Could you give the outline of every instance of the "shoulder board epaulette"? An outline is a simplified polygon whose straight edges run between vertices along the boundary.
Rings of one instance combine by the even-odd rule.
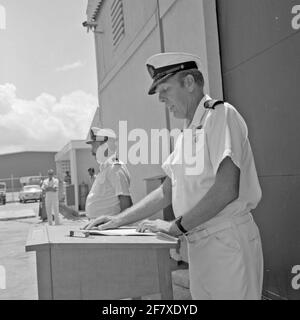
[[[207,100],[204,104],[204,108],[207,109],[212,109],[214,110],[216,105],[220,104],[224,104],[224,101],[218,100]]]

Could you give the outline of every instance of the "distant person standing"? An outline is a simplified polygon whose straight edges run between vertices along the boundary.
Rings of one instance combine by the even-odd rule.
[[[65,185],[70,185],[71,183],[71,177],[69,171],[66,171],[65,173],[64,182],[67,184]]]
[[[89,168],[88,171],[90,178],[90,183],[89,181],[90,186],[90,190],[96,178],[95,171],[95,169],[93,168]]]
[[[55,225],[59,225],[59,206],[58,193],[59,181],[58,179],[54,177],[54,172],[51,168],[49,171],[48,169],[48,178],[43,181],[42,189],[45,193],[46,195],[45,200],[47,216],[49,225],[53,225],[52,213],[53,210],[54,214]]]

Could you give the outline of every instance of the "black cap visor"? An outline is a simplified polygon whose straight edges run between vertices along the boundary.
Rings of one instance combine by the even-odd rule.
[[[153,82],[148,92],[149,95],[152,95],[156,93],[156,89],[158,85],[166,81],[171,77],[176,74],[174,73],[170,73],[172,74],[168,74],[161,78],[153,81]]]
[[[146,65],[149,73],[152,79],[154,80],[148,92],[149,96],[155,94],[157,85],[165,81],[172,76],[177,73],[181,71],[192,69],[198,69],[197,65],[195,61],[188,61],[186,62],[180,63],[166,66],[158,68],[154,68],[153,66],[148,64]]]

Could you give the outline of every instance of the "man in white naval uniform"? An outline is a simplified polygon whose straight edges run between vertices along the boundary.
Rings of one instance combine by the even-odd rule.
[[[199,56],[184,53],[164,53],[151,56],[147,62],[147,68],[153,81],[148,94],[158,93],[158,98],[176,117],[186,121],[185,129],[177,139],[174,150],[162,166],[168,177],[159,188],[117,217],[102,217],[93,222],[88,228],[98,225],[102,229],[120,226],[144,219],[172,203],[176,219],[171,222],[159,220],[142,222],[137,230],[143,231],[147,229],[153,232],[164,231],[174,236],[185,235],[188,245],[190,288],[193,299],[260,299],[262,290],[263,268],[263,260],[260,235],[250,211],[256,207],[261,198],[261,190],[249,141],[247,127],[242,117],[232,105],[219,101],[213,100],[203,92],[204,83]],[[188,155],[186,146],[192,146],[195,163],[191,163],[191,159]]]
[[[86,142],[92,146],[91,153],[95,156],[99,166],[99,172],[96,176],[86,200],[86,212],[89,219],[94,219],[100,216],[107,215],[116,215],[118,214],[132,205],[132,201],[129,188],[130,186],[130,175],[125,164],[118,160],[116,152],[116,136],[112,130],[93,127],[90,132],[90,140]]]
[[[47,217],[49,225],[53,225],[52,210],[54,214],[54,216],[55,225],[60,225],[59,214],[59,200],[58,193],[59,183],[58,179],[54,177],[54,172],[51,168],[49,171],[48,169],[48,178],[43,181],[42,187],[43,193],[44,191],[46,195],[45,198],[45,202]]]

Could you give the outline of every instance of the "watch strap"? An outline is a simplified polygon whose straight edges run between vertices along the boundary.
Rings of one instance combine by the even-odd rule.
[[[181,216],[175,220],[175,223],[179,230],[184,234],[188,232],[183,226],[182,227],[181,221],[183,217]]]

